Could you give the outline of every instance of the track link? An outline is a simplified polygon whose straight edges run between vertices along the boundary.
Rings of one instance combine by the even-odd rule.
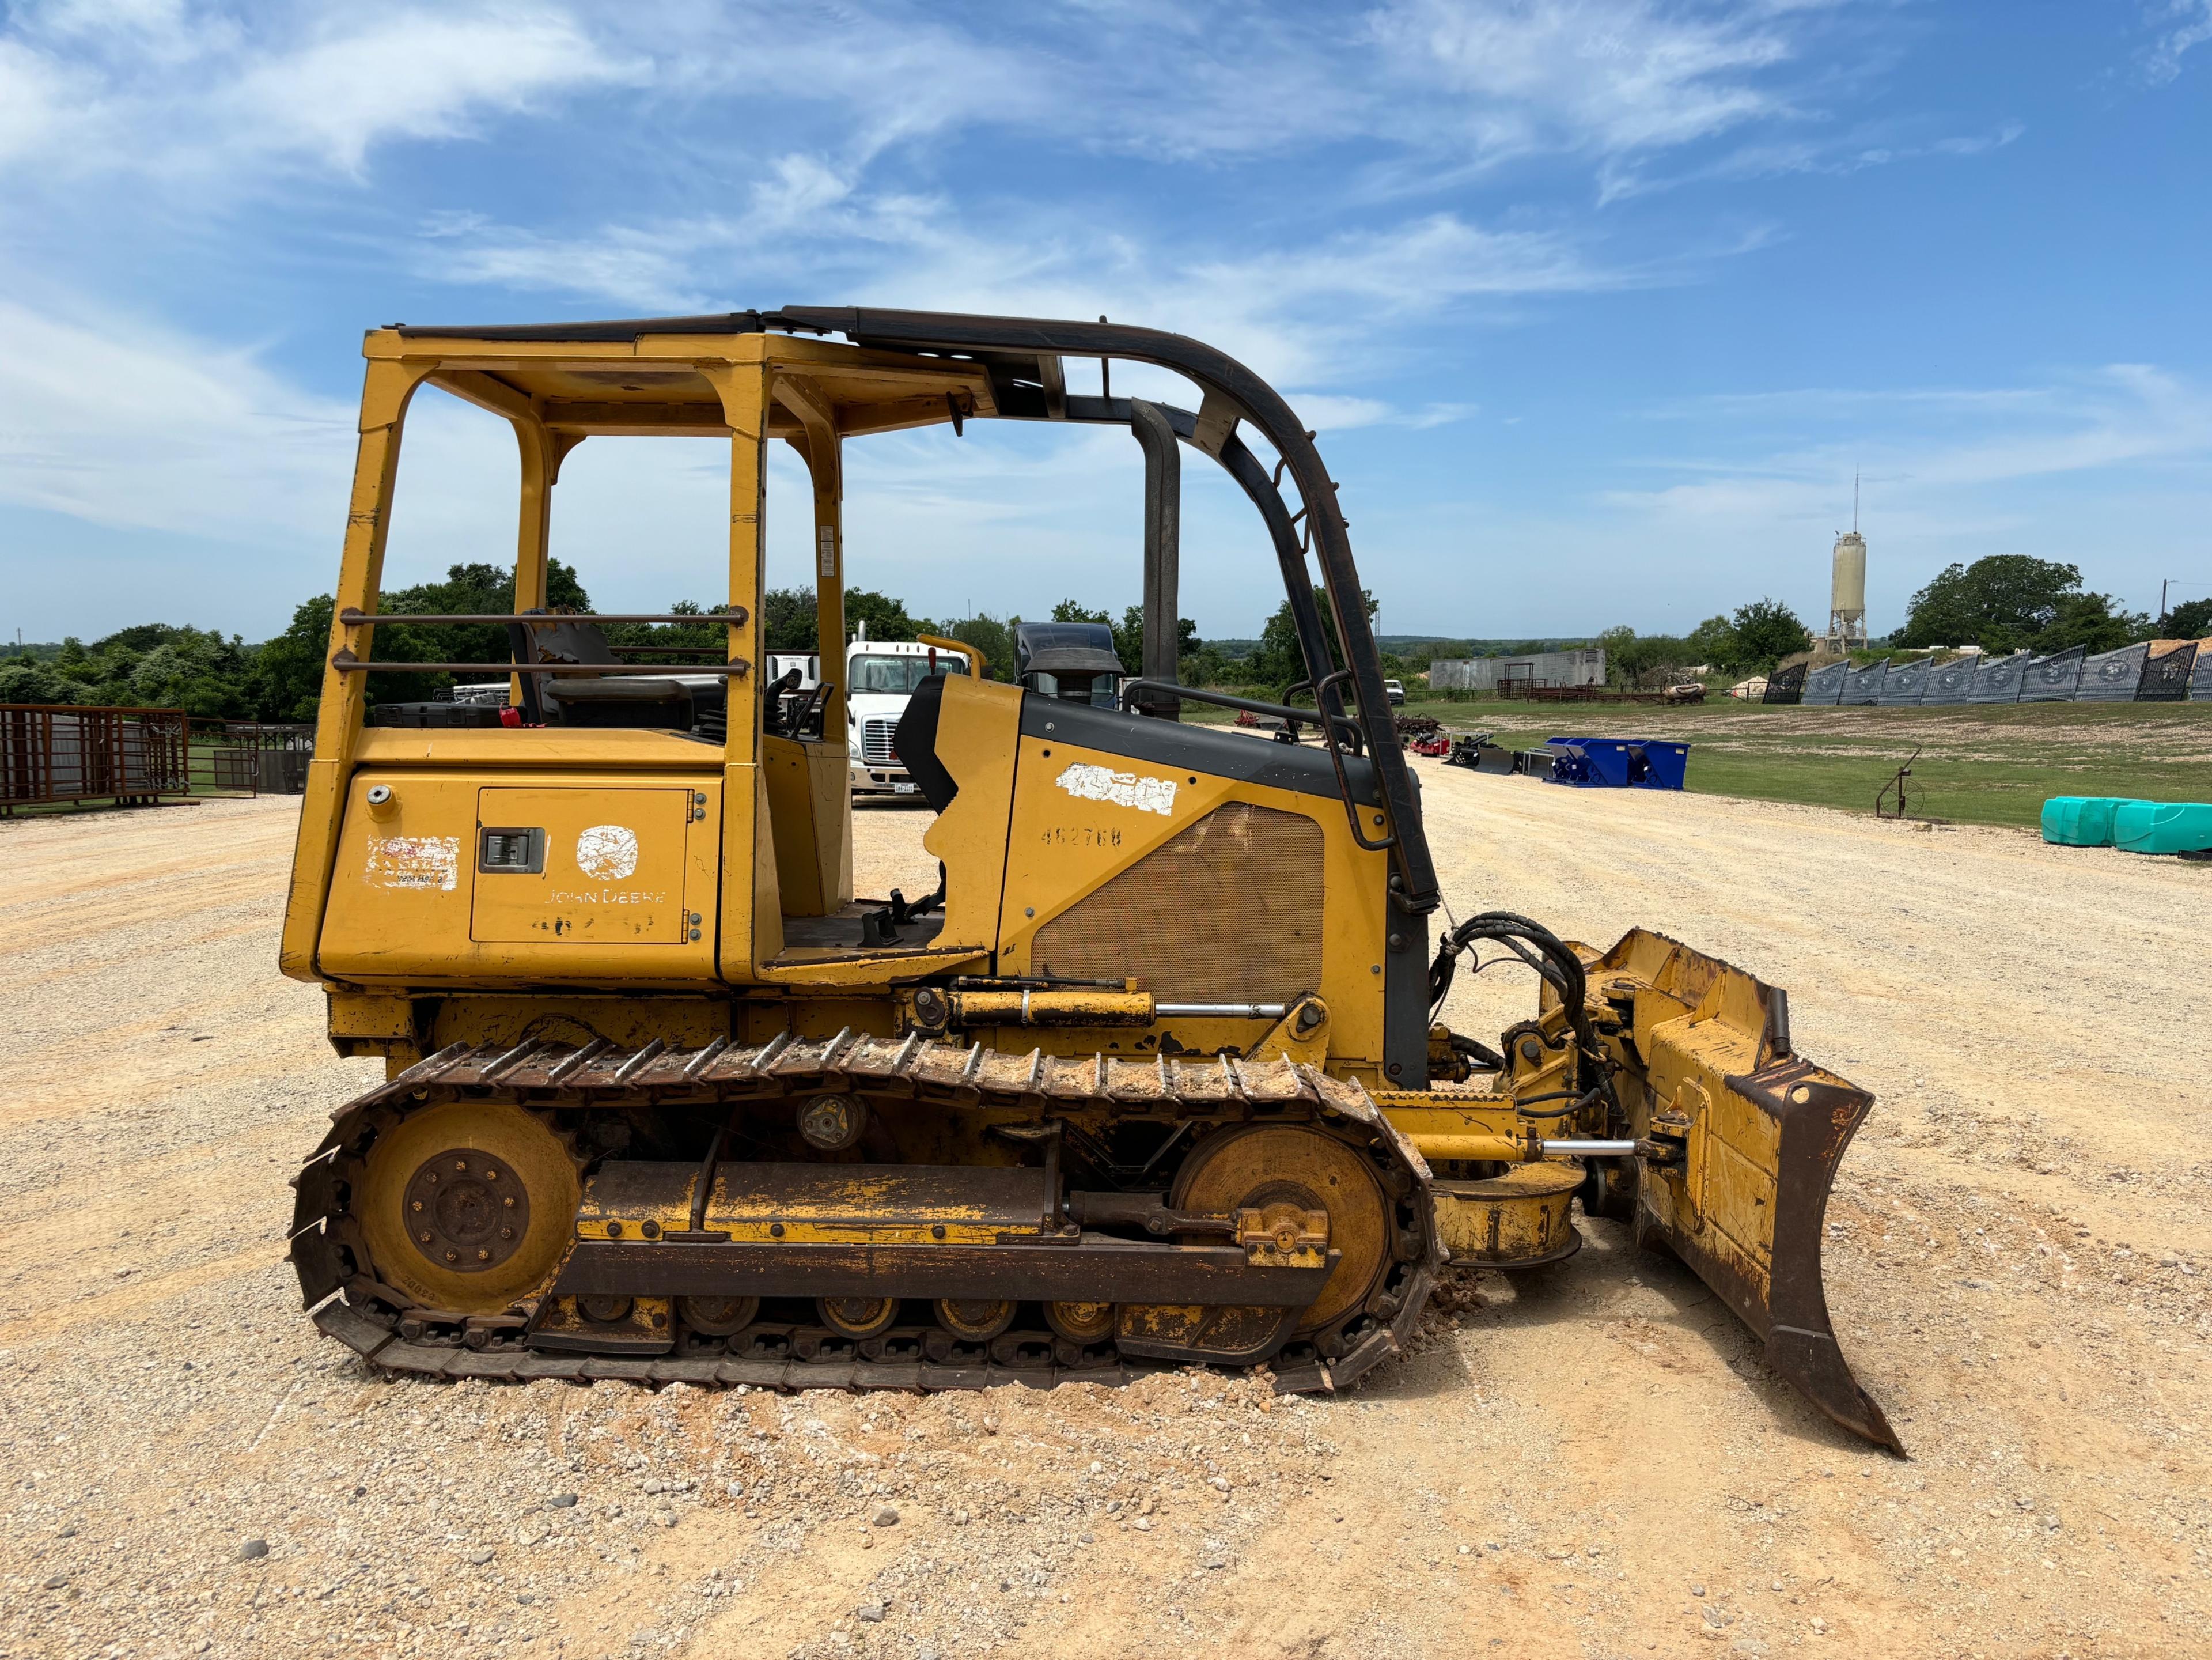
[[[1425,1162],[1356,1085],[1292,1061],[1021,1055],[939,1042],[882,1039],[845,1031],[824,1040],[777,1037],[752,1047],[715,1042],[696,1050],[548,1041],[448,1047],[337,1110],[329,1134],[299,1174],[289,1255],[317,1327],[380,1368],[402,1374],[506,1380],[619,1378],[647,1384],[941,1390],[1079,1382],[1120,1384],[1178,1364],[1122,1357],[1108,1346],[1079,1351],[1045,1331],[1012,1331],[984,1345],[953,1345],[945,1359],[917,1358],[927,1335],[906,1327],[856,1344],[823,1328],[758,1325],[726,1341],[686,1336],[688,1350],[655,1356],[567,1353],[530,1347],[517,1320],[465,1323],[416,1309],[377,1280],[358,1225],[348,1213],[353,1174],[380,1130],[438,1100],[509,1099],[551,1121],[565,1112],[715,1108],[830,1091],[917,1103],[943,1111],[1176,1124],[1311,1123],[1364,1146],[1384,1181],[1396,1231],[1392,1258],[1374,1295],[1321,1343],[1293,1342],[1267,1363],[1279,1393],[1340,1389],[1404,1347],[1441,1266]]]

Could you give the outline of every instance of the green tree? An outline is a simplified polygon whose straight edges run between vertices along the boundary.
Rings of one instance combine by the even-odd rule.
[[[1607,674],[1610,682],[1632,689],[1650,689],[1674,678],[1686,667],[1701,660],[1686,639],[1669,635],[1638,635],[1632,627],[1622,625],[1601,632],[1595,643],[1605,649]]]
[[[2174,607],[2161,622],[2160,627],[2164,637],[2185,639],[2212,636],[2212,598],[2204,598],[2189,601]]]
[[[942,630],[930,630],[975,648],[982,654],[986,666],[994,678],[1011,682],[1015,677],[1015,654],[1012,623],[1019,619],[1000,620],[983,612],[947,625]]]
[[[874,591],[848,587],[845,598],[845,618],[848,640],[856,636],[860,623],[866,622],[868,638],[890,641],[912,641],[921,632],[932,631],[925,619],[917,619],[908,614],[902,601]],[[811,629],[808,645],[795,649],[812,649]]]
[[[43,664],[19,658],[0,666],[0,703],[68,704],[82,701],[83,685],[61,673],[52,664]]]
[[[1308,667],[1297,636],[1290,602],[1285,598],[1263,627],[1260,646],[1247,661],[1255,683],[1285,688],[1308,678]],[[1313,591],[1333,668],[1345,666],[1346,658],[1325,589],[1316,586]],[[1370,593],[1363,589],[1361,596],[1370,624],[1380,606]]]
[[[2052,620],[2031,642],[2036,651],[2047,654],[2081,645],[2092,654],[2117,649],[2135,641],[2149,637],[2153,628],[2147,614],[2120,611],[2112,596],[2096,593],[2075,593],[2061,599]]]
[[[134,651],[127,645],[115,645],[104,654],[115,666],[116,674],[99,701],[146,707],[178,708],[195,716],[241,719],[255,714],[251,683],[253,654],[240,638],[189,628],[167,629],[167,636],[149,648]],[[146,629],[128,631],[144,638]]]
[[[1771,669],[1780,659],[1810,648],[1812,637],[1804,624],[1787,605],[1766,597],[1738,608],[1729,626],[1735,649],[1729,661],[1732,667],[1761,671]]]
[[[762,598],[762,619],[767,636],[766,650],[780,654],[812,654],[817,648],[817,591],[809,587],[769,589]],[[863,622],[871,640],[911,641],[920,633],[937,631],[927,619],[909,615],[902,600],[872,590],[848,587],[845,595],[845,623],[848,642],[855,638]],[[717,613],[727,609],[718,605]]]
[[[2081,574],[2077,566],[2017,555],[1987,556],[1968,566],[1952,563],[1911,597],[1905,627],[1890,638],[1894,646],[1928,648],[1977,643],[1990,652],[2010,652],[2033,642],[2057,621],[2062,603],[2081,592]]]
[[[1685,643],[1694,661],[1708,664],[1717,668],[1732,668],[1740,660],[1743,647],[1729,618],[1724,613],[1705,620],[1685,637]]]
[[[277,721],[311,721],[316,717],[334,607],[333,597],[325,593],[298,605],[286,629],[262,645],[258,654],[254,673],[256,710],[263,719]]]
[[[1232,666],[1243,660],[1228,659],[1218,647],[1196,638],[1194,631],[1179,664],[1179,678],[1182,684],[1194,686],[1218,686],[1226,684],[1232,672]]]
[[[1111,625],[1116,652],[1126,672],[1133,675],[1141,675],[1144,667],[1145,621],[1141,605],[1132,605],[1126,607],[1121,623]]]
[[[285,632],[260,647],[252,672],[254,712],[267,720],[313,721],[319,702],[334,608],[333,597],[325,593],[300,605]],[[445,581],[384,592],[376,608],[380,613],[437,615],[511,613],[514,605],[514,572],[486,562],[450,566]],[[500,663],[513,660],[509,633],[505,624],[425,625],[385,623],[374,629],[370,648],[378,660],[404,662],[464,661]],[[455,677],[441,670],[380,673],[369,676],[366,694],[370,703],[430,701],[453,684]],[[547,608],[588,611],[591,604],[574,568],[555,558],[548,565]]]
[[[762,622],[766,638],[765,651],[778,654],[813,654],[817,645],[817,595],[812,588],[771,588],[762,596]]]

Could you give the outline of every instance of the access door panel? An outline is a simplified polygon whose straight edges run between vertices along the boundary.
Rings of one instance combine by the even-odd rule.
[[[687,788],[486,788],[478,792],[477,825],[470,856],[475,870],[471,937],[477,943],[599,946],[675,945],[696,939],[685,887],[687,842],[695,818],[694,794]]]

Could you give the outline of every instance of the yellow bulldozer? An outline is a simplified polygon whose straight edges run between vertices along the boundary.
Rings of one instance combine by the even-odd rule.
[[[627,321],[373,331],[327,671],[284,925],[283,971],[325,987],[335,1049],[385,1059],[388,1080],[345,1106],[299,1177],[290,1255],[316,1324],[380,1367],[430,1376],[933,1389],[1126,1378],[1165,1366],[1266,1366],[1279,1390],[1340,1389],[1403,1348],[1443,1268],[1554,1263],[1577,1249],[1576,1203],[1680,1256],[1763,1340],[1770,1365],[1840,1425],[1893,1449],[1898,1440],[1840,1354],[1821,1286],[1822,1220],[1836,1165],[1872,1098],[1793,1050],[1783,992],[1649,931],[1595,951],[1502,911],[1448,922],[1333,481],[1279,394],[1230,356],[1183,336],[1116,325],[864,309],[801,308]],[[1146,448],[1146,672],[1125,684],[1073,674],[997,683],[950,641],[890,738],[934,818],[923,842],[942,874],[927,898],[855,898],[844,688],[768,684],[762,614],[768,453],[788,442],[809,471],[819,664],[847,660],[842,449],[864,435],[988,419],[1123,426]],[[700,617],[582,617],[546,605],[548,527],[562,460],[579,442],[626,435],[695,435],[731,455],[726,646],[705,664],[625,661],[602,624],[700,623]],[[426,384],[505,417],[520,443],[521,489],[513,615],[407,617],[378,610],[404,419]],[[1256,506],[1281,572],[1307,673],[1278,705],[1173,683],[1180,455],[1215,460]],[[1525,964],[1540,988],[1529,1017],[1487,1045],[1438,1022],[1460,959],[1487,952]],[[380,660],[379,627],[503,629],[505,661]],[[389,671],[503,677],[498,702],[370,707],[369,676]],[[1195,410],[1113,395],[1115,362],[1164,368],[1196,388]],[[1192,702],[1249,710],[1292,742],[1179,718]]]

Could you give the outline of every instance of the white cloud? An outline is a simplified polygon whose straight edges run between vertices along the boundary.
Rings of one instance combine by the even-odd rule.
[[[1284,155],[1344,141],[1384,140],[1419,175],[1547,151],[1614,158],[1676,148],[1756,121],[1797,112],[1779,77],[1796,70],[1818,8],[1732,0],[1682,6],[1631,0],[1383,0],[1365,11],[1228,0],[1204,15],[1151,3],[1043,5],[963,26],[921,6],[872,0],[793,20],[785,8],[740,0],[635,10],[607,5],[580,13],[540,0],[500,0],[348,15],[179,0],[80,0],[25,10],[9,33],[24,61],[2,84],[27,94],[43,154],[73,167],[176,173],[188,160],[305,160],[353,172],[379,143],[465,136],[483,120],[613,88],[637,88],[623,124],[680,134],[677,149],[763,163],[768,145],[817,153],[809,184],[845,180],[890,149],[974,128],[1042,134],[1056,145],[1180,161]]]
[[[1371,15],[1371,28],[1393,66],[1410,81],[1452,96],[1445,114],[1463,141],[1480,152],[1557,148],[1619,155],[1685,143],[1790,108],[1784,95],[1757,84],[1759,75],[1786,63],[1793,54],[1784,17],[1765,6],[1660,7],[1642,0],[1395,0]]]
[[[17,41],[0,39],[0,165],[41,152],[62,127],[67,112],[91,94],[90,78]]]
[[[2165,3],[2153,7],[2152,14],[2164,29],[2149,54],[2147,69],[2153,82],[2170,82],[2181,73],[2183,57],[2195,47],[2212,41],[2212,0],[2165,0]]]
[[[235,191],[263,172],[304,164],[355,173],[378,143],[463,137],[484,118],[526,111],[553,95],[648,80],[650,60],[601,41],[558,9],[519,3],[319,14],[276,7],[255,13],[149,0],[78,3],[24,11],[0,51],[0,161],[37,164],[49,179],[125,173],[174,180],[193,177]]]
[[[2065,383],[2039,387],[1842,393],[1823,391],[1700,401],[1699,408],[1756,433],[1826,429],[1827,433],[1743,459],[1658,457],[1645,465],[1688,477],[1654,489],[1609,490],[1602,499],[1614,509],[1705,527],[1832,520],[1853,473],[1863,471],[1891,510],[1909,513],[1932,526],[1954,512],[1968,521],[1986,517],[1991,490],[2018,502],[2034,487],[2074,473],[2200,463],[2212,453],[2212,392],[2154,367],[2122,364]],[[1695,418],[1678,406],[1674,418]]]
[[[9,344],[0,356],[0,500],[66,514],[101,526],[276,543],[310,528],[328,529],[342,514],[356,414],[350,405],[305,394],[246,352],[212,350],[204,343],[131,317],[36,310],[13,299],[0,299],[0,334]]]
[[[1031,204],[985,221],[935,199],[852,192],[821,214],[781,227],[781,183],[763,186],[744,212],[730,216],[613,224],[581,235],[551,238],[514,228],[436,222],[420,258],[443,278],[584,297],[599,304],[647,312],[810,303],[830,298],[919,308],[1054,317],[1122,316],[1195,336],[1235,355],[1272,380],[1327,387],[1326,377],[1345,373],[1356,344],[1370,348],[1393,326],[1437,319],[1465,303],[1600,290],[1679,278],[1679,272],[1615,271],[1593,262],[1571,237],[1553,229],[1491,229],[1445,213],[1229,258],[1154,245]]]
[[[301,153],[346,171],[358,170],[372,144],[402,139],[450,138],[464,134],[479,115],[519,112],[541,96],[611,84],[638,84],[649,79],[649,65],[635,57],[610,52],[566,15],[534,8],[498,7],[475,12],[376,11],[365,21],[244,58],[209,101],[209,109],[232,144],[277,154]]]
[[[1795,174],[1845,175],[1869,168],[1933,157],[1972,159],[2014,143],[2027,130],[2022,122],[2008,121],[1985,131],[1933,137],[1908,136],[1895,131],[1856,129],[1847,133],[1747,143],[1711,161],[1664,175],[1638,167],[1608,167],[1601,171],[1601,201],[1609,202],[1700,183],[1729,182]]]

